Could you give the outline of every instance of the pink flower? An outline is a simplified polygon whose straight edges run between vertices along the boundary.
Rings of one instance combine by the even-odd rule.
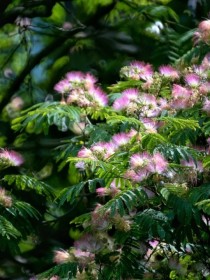
[[[113,108],[116,110],[122,110],[126,108],[130,102],[129,98],[127,96],[123,96],[122,94],[122,96],[115,100],[113,104]]]
[[[189,85],[187,86],[194,87],[198,87],[200,84],[200,78],[197,74],[191,73],[187,74],[185,77],[185,82]]]
[[[208,82],[204,82],[206,83],[202,83],[199,88],[200,93],[205,95],[209,93],[210,93],[210,83]]]
[[[83,83],[85,78],[85,77],[84,73],[83,73],[79,71],[71,71],[73,72],[68,72],[65,77],[66,77],[67,81],[73,83]]]
[[[88,72],[85,76],[85,86],[86,84],[87,88],[91,88],[97,81],[97,78],[91,74],[89,73]]]
[[[84,147],[79,151],[77,156],[80,158],[88,158],[95,159],[95,156],[94,158],[93,154],[91,150],[86,148],[87,147]]]
[[[175,99],[181,99],[188,100],[191,96],[192,92],[191,94],[191,91],[177,84],[174,84],[173,86],[172,93],[172,97]]]
[[[80,161],[76,163],[75,166],[78,170],[83,171],[86,169],[85,162],[81,161]]]
[[[154,164],[154,171],[159,174],[161,174],[165,171],[166,171],[168,164],[168,163],[163,156],[159,153],[155,153],[153,156],[152,160]]]
[[[114,153],[116,148],[114,144],[110,142],[106,143],[107,142],[99,142],[95,144],[94,144],[91,146],[91,150],[93,154],[96,158],[103,159],[103,160],[107,159]]]
[[[92,104],[95,104],[103,107],[107,105],[108,103],[108,98],[106,94],[99,88],[98,87],[96,88],[91,88],[89,92],[91,98],[92,96],[91,100],[92,98],[94,99],[89,101],[92,101]]]
[[[203,105],[202,109],[208,113],[210,112],[210,100],[209,100],[206,98]]]
[[[148,260],[156,248],[159,244],[159,241],[158,241],[154,239],[154,240],[149,241],[149,242],[150,247],[147,251],[145,256]]]
[[[106,230],[109,226],[110,223],[109,214],[108,212],[104,213],[101,213],[100,210],[102,206],[99,204],[98,204],[95,209],[91,214],[91,224],[93,227],[94,228],[98,230]]]
[[[190,167],[198,172],[201,172],[199,173],[203,172],[203,166],[201,161],[196,161],[196,162],[192,159],[187,160],[189,161],[183,160],[180,161],[181,165],[188,167]]]
[[[151,159],[151,156],[147,153],[145,152],[141,154],[140,153],[134,154],[131,156],[130,161],[131,168],[136,169],[146,167],[149,163]]]
[[[56,250],[54,253],[54,259],[53,259],[55,263],[59,264],[64,263],[70,261],[70,255],[67,251],[63,250]]]
[[[133,101],[137,100],[139,93],[140,92],[136,89],[132,88],[127,88],[129,89],[124,90],[122,93],[123,96],[128,98],[130,101],[133,100],[135,100]]]
[[[4,150],[0,151],[0,164],[2,161],[3,165],[5,162],[5,165],[14,166],[18,166],[22,165],[24,161],[22,156],[18,153],[14,151],[13,151]]]
[[[101,187],[96,189],[96,193],[97,193],[99,197],[103,197],[107,195],[107,188]]]
[[[169,65],[164,65],[159,67],[159,71],[161,74],[162,75],[166,78],[171,79],[172,81],[179,78],[179,74],[177,70],[171,66]]]
[[[181,99],[181,98],[179,99],[171,100],[171,103],[170,104],[172,108],[177,109],[182,109],[189,108],[191,104],[189,101],[190,100]]]
[[[140,112],[140,116],[143,117],[155,117],[159,115],[160,113],[160,108],[158,106],[157,102],[156,97],[150,94],[142,94],[139,98],[139,107],[141,108]]]
[[[160,109],[160,111],[169,109],[170,107],[168,100],[167,100],[163,98],[159,98],[157,102],[158,102],[158,105]]]
[[[150,118],[140,118],[140,119],[144,125],[145,128],[148,133],[156,133],[157,131],[158,125],[157,121],[154,120]]]
[[[94,260],[95,256],[95,254],[85,251],[79,250],[81,249],[77,249],[72,252],[74,254],[75,258],[77,258],[80,263],[83,264],[87,264],[92,261]]]
[[[94,236],[89,234],[84,234],[80,239],[75,242],[74,241],[74,246],[78,251],[78,249],[82,251],[89,252],[93,253],[98,251],[102,248],[103,244]]]
[[[112,141],[115,146],[118,147],[125,145],[129,142],[131,137],[126,133],[122,132],[117,134],[116,134],[112,137]]]
[[[12,197],[8,195],[7,194],[5,189],[1,188],[0,189],[0,204],[7,208],[11,207],[12,205]]]
[[[200,34],[201,38],[201,40],[205,42],[205,43],[209,43],[210,37],[210,20],[205,20],[201,22],[200,23],[198,27],[198,30]]]
[[[71,88],[70,84],[69,83],[66,79],[60,81],[54,86],[54,90],[58,92],[59,93],[69,93],[69,92]]]
[[[146,81],[151,79],[153,75],[153,70],[151,65],[149,64],[145,64],[147,63],[139,61],[135,61],[131,63],[130,66],[134,73],[136,73],[139,77],[141,79],[146,80]]]

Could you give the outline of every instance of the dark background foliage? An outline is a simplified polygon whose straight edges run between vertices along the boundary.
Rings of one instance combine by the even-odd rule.
[[[53,89],[54,85],[69,71],[77,70],[92,73],[97,76],[100,83],[106,90],[106,86],[115,83],[119,78],[119,69],[133,60],[143,60],[152,64],[156,67],[163,64],[177,64],[182,65],[199,58],[195,55],[183,56],[191,50],[193,46],[192,36],[195,29],[200,21],[208,17],[210,2],[206,0],[195,1],[171,0],[131,0],[88,0],[61,1],[57,0],[15,0],[11,1],[5,0],[0,2],[0,82],[1,86],[0,101],[1,114],[0,121],[0,147],[7,147],[19,151],[24,155],[25,163],[22,172],[27,169],[29,173],[51,185],[57,191],[67,184],[74,184],[77,180],[77,176],[83,175],[74,173],[72,168],[65,167],[58,173],[55,159],[59,157],[60,150],[55,148],[64,140],[72,138],[72,131],[61,132],[55,125],[50,128],[48,135],[34,134],[30,126],[18,135],[11,129],[11,121],[18,116],[20,111],[40,102],[51,100],[60,100],[60,96]],[[40,211],[42,223],[33,220],[33,228],[30,233],[30,237],[19,245],[21,253],[17,255],[7,251],[0,259],[0,279],[26,279],[31,274],[41,272],[51,266],[53,249],[71,246],[75,229],[70,227],[69,221],[76,216],[85,212],[91,204],[91,199],[82,198],[78,201],[79,209],[65,204],[62,210],[58,210],[55,204],[48,201],[41,195],[29,190],[17,190],[3,182],[17,197],[29,202]],[[4,171],[1,175],[18,173],[20,171],[12,168]],[[76,155],[78,148],[74,147],[72,153]],[[202,51],[198,54],[202,57]]]

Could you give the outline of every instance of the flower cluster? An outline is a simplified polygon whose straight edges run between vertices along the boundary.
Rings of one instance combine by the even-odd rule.
[[[131,131],[127,133],[123,132],[115,134],[109,142],[98,142],[94,144],[89,148],[83,147],[78,153],[78,157],[81,158],[88,158],[94,160],[106,160],[110,158],[117,150],[128,144],[132,137],[136,135],[138,133],[134,130],[131,130]]]
[[[129,88],[122,91],[120,97],[116,98],[112,106],[117,111],[136,117],[142,121],[146,118],[148,123],[149,117],[154,123],[154,118],[160,116],[164,110],[167,110],[169,114],[173,114],[177,111],[190,108],[199,103],[203,104],[203,111],[210,112],[210,100],[206,97],[210,92],[210,84],[208,81],[208,70],[210,65],[209,58],[207,54],[200,65],[193,65],[192,67],[181,72],[169,65],[160,66],[157,72],[153,71],[150,65],[140,61],[136,61],[127,66],[122,68],[121,74],[125,79],[134,80],[138,80],[140,83],[138,88]],[[164,96],[158,95],[166,88],[172,88],[171,92]],[[158,124],[153,123],[154,131],[158,128]]]
[[[208,19],[209,20],[205,20],[201,22],[200,23],[198,27],[197,33],[196,31],[194,35],[194,40],[196,44],[201,41],[207,43],[205,44],[209,44],[210,42],[210,20]]]
[[[63,100],[65,102],[68,104],[73,104],[77,105],[81,107],[101,107],[106,106],[108,102],[108,98],[106,94],[104,93],[100,87],[96,86],[97,79],[92,75],[89,73],[85,74],[81,72],[77,71],[73,72],[70,72],[66,74],[65,78],[58,82],[54,87],[54,88],[58,93],[62,94]]]
[[[18,153],[14,151],[2,150],[0,152],[0,168],[5,168],[9,166],[18,166],[22,165],[24,161],[22,156]]]
[[[139,182],[145,179],[152,174],[156,173],[159,174],[163,174],[167,169],[168,163],[164,157],[159,153],[155,153],[154,155],[150,155],[149,153],[146,152],[142,153],[133,154],[130,159],[130,168],[126,171],[125,176],[125,177],[137,182]]]
[[[8,208],[12,206],[12,197],[8,195],[5,189],[1,188],[0,189],[0,205],[4,206],[4,207]]]

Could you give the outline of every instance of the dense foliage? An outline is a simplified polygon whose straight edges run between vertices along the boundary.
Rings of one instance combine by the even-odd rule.
[[[1,105],[0,158],[1,181],[0,194],[0,248],[2,256],[0,263],[0,279],[91,279],[210,279],[210,174],[210,118],[210,20],[201,18],[210,10],[209,4],[204,1],[179,1],[150,1],[86,1],[17,1],[0,3],[2,51],[0,56],[2,92],[0,98]]]

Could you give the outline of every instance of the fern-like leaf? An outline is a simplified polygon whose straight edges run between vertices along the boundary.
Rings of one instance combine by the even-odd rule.
[[[94,179],[81,182],[73,186],[68,187],[63,189],[58,197],[59,203],[60,206],[64,204],[65,202],[69,202],[71,204],[75,203],[76,199],[80,196],[85,186],[87,185],[89,190],[91,193],[95,192],[96,186],[97,184],[102,185],[103,185],[103,180],[96,178]]]
[[[64,263],[55,266],[48,270],[38,275],[37,274],[37,279],[42,280],[44,279],[49,280],[55,275],[57,275],[62,279],[74,279],[75,276],[77,271],[77,264],[75,263]]]
[[[37,194],[46,196],[47,199],[52,200],[54,196],[54,194],[52,188],[47,184],[38,180],[33,177],[30,177],[26,175],[7,175],[2,179],[5,181],[10,185],[14,183],[16,187],[21,190],[34,190]]]
[[[35,133],[39,133],[43,132],[47,135],[50,125],[56,125],[60,131],[66,131],[70,128],[70,124],[76,121],[77,123],[80,119],[80,109],[77,107],[70,106],[66,104],[62,104],[58,102],[51,103],[47,102],[45,103],[38,104],[22,112],[21,116],[13,120],[12,124],[12,128],[17,131],[18,130],[22,131],[24,129],[28,128]]]
[[[2,237],[6,237],[9,241],[11,237],[12,238],[16,239],[21,237],[21,234],[15,226],[8,220],[5,217],[1,216],[0,217],[0,234]]]
[[[113,216],[116,214],[120,214],[121,216],[125,215],[126,211],[126,210],[131,211],[135,207],[140,205],[144,205],[146,200],[146,196],[144,192],[141,188],[137,188],[133,190],[127,190],[122,192],[118,195],[112,199],[108,201],[105,205],[100,208],[101,213],[102,212],[105,212],[110,211],[110,215]]]

